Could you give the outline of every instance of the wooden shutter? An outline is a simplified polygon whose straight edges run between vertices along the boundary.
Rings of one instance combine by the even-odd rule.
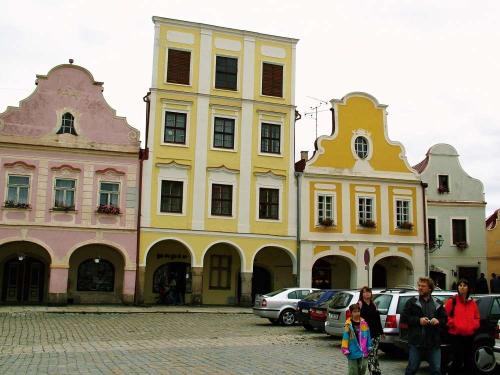
[[[168,54],[167,82],[172,83],[184,84],[189,85],[190,81],[190,68],[191,52],[169,49]]]
[[[265,63],[263,64],[262,83],[262,94],[270,96],[283,97],[283,66],[274,64]]]

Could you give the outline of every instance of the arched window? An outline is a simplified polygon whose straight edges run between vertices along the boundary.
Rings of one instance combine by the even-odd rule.
[[[368,154],[368,141],[365,137],[359,136],[355,139],[355,151],[357,155],[360,159],[364,159],[367,158]]]
[[[89,259],[81,263],[78,268],[77,285],[77,291],[89,291],[110,292],[114,292],[114,286],[115,272],[113,264],[109,261],[98,258],[94,259]]]
[[[65,113],[64,113],[62,117],[61,126],[57,133],[58,134],[62,134],[66,133],[71,134],[76,136],[77,134],[74,127],[74,117],[71,113],[67,112]]]

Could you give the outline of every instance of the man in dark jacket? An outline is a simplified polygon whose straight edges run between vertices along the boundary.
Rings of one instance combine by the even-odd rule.
[[[488,287],[488,283],[485,277],[485,273],[481,273],[479,278],[476,282],[476,288],[475,293],[478,294],[488,294],[489,292]]]
[[[421,277],[418,281],[418,288],[419,296],[410,298],[405,305],[401,318],[401,323],[406,323],[408,327],[409,360],[405,375],[414,375],[418,371],[422,357],[426,358],[430,368],[431,375],[440,375],[441,360],[440,339],[441,329],[446,329],[447,316],[442,303],[438,299],[431,296],[434,286],[433,280],[427,277]]]

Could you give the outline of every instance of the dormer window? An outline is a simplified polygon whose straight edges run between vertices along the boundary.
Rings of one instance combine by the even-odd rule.
[[[71,134],[76,136],[77,134],[75,130],[74,123],[74,117],[71,113],[67,112],[63,114],[61,122],[61,126],[57,133],[58,134]]]
[[[448,175],[438,175],[438,192],[441,194],[450,192],[449,185],[449,180]]]
[[[368,141],[365,137],[361,136],[358,136],[355,140],[354,146],[357,156],[361,159],[366,159],[368,156],[369,152],[368,145],[369,147]]]

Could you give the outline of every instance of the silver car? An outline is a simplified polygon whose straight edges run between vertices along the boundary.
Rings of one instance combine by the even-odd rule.
[[[288,326],[295,324],[296,320],[296,310],[298,302],[314,291],[320,290],[313,288],[285,288],[263,295],[256,295],[255,302],[253,309],[254,314],[260,317],[269,319],[274,324],[280,324]]]

